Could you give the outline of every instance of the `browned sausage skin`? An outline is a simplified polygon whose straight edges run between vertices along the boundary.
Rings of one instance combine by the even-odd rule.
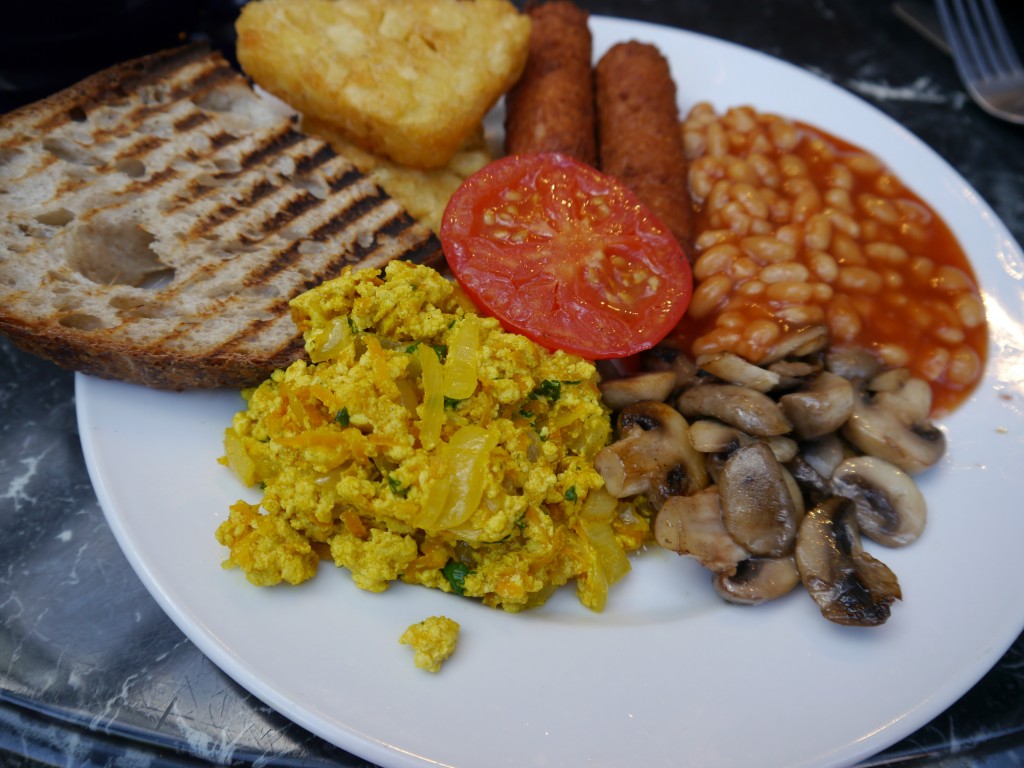
[[[592,39],[588,24],[589,15],[570,1],[557,1],[527,5],[532,24],[528,56],[523,75],[506,96],[505,150],[508,155],[541,152],[562,152],[591,165],[596,165],[595,116],[592,67]]]
[[[691,204],[687,187],[687,165],[681,133],[675,86],[667,61],[654,45],[632,41],[612,46],[598,63],[595,72],[598,146],[600,169],[629,186],[655,213],[688,251],[691,238]]]

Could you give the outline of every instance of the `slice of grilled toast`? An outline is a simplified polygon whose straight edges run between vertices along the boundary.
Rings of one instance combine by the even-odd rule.
[[[251,386],[302,354],[301,339],[289,316],[288,300],[351,265],[374,268],[398,258],[427,263],[442,260],[440,246],[433,234],[325,143],[296,131],[294,117],[255,91],[219,54],[201,46],[185,46],[117,65],[48,98],[0,117],[0,330],[22,348],[70,369],[167,390]]]

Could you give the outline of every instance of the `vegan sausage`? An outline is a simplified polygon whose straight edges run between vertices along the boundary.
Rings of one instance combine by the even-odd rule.
[[[592,63],[592,39],[588,24],[590,16],[570,1],[558,1],[527,5],[532,24],[528,56],[522,77],[506,96],[505,150],[508,155],[541,152],[562,152],[590,165],[596,165],[595,114]]]
[[[655,46],[634,41],[614,45],[602,56],[595,69],[598,151],[601,170],[625,183],[658,217],[672,232],[688,252],[691,239],[691,203],[687,186],[687,165],[676,98],[676,88],[666,59]]]

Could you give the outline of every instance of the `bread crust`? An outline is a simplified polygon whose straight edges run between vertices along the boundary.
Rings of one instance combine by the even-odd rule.
[[[435,236],[326,143],[296,131],[294,116],[260,95],[220,55],[201,45],[188,45],[116,65],[47,98],[0,117],[0,330],[21,348],[71,370],[168,390],[250,387],[303,354],[301,339],[289,316],[288,300],[348,267],[379,268],[394,258],[438,264],[444,259]]]

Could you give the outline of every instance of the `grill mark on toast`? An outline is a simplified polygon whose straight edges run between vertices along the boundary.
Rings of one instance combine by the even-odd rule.
[[[240,140],[240,137],[227,131],[222,130],[216,134],[208,136],[212,149],[216,151],[221,149]]]
[[[321,204],[320,200],[308,192],[300,191],[299,195],[286,201],[283,207],[274,212],[270,217],[263,219],[260,223],[260,231],[265,235],[278,231],[299,216]]]
[[[141,138],[129,146],[117,153],[115,160],[128,159],[136,159],[153,151],[164,145],[169,139],[153,135],[149,135]]]
[[[296,161],[296,170],[298,174],[303,175],[308,174],[333,159],[337,155],[327,143],[321,143],[312,155],[308,155]]]
[[[265,178],[260,178],[247,190],[242,191],[237,202],[219,204],[216,208],[194,224],[189,233],[189,237],[202,237],[212,230],[229,221],[242,212],[245,208],[254,206],[261,200],[280,188]],[[204,195],[213,190],[195,179],[189,186],[190,194],[200,188]],[[196,199],[201,195],[193,195]]]
[[[338,176],[327,180],[329,188],[334,192],[339,192],[358,182],[366,176],[353,165],[344,169],[342,173]]]
[[[267,158],[279,154],[283,154],[286,149],[308,138],[296,131],[289,125],[270,135],[265,142],[248,153],[238,159],[243,168],[248,168],[265,162]]]
[[[196,111],[186,115],[173,123],[173,128],[180,133],[185,133],[198,126],[208,122],[211,120],[210,116],[201,110]]]

